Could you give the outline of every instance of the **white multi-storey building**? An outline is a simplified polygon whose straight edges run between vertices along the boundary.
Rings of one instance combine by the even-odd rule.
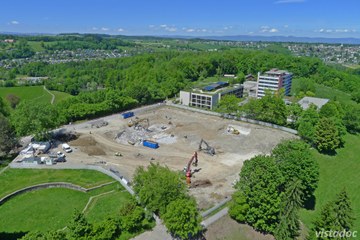
[[[256,94],[257,98],[260,98],[264,96],[267,89],[273,91],[273,92],[277,92],[281,89],[285,89],[284,90],[285,95],[290,95],[292,80],[292,73],[290,73],[284,70],[279,70],[275,68],[269,71],[265,72],[262,76],[259,72],[258,74],[257,89]]]

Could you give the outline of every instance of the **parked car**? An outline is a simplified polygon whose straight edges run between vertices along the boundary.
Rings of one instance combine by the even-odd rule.
[[[63,145],[62,143],[62,148],[65,152],[69,153],[73,151],[72,150],[70,146],[68,144],[64,143]]]

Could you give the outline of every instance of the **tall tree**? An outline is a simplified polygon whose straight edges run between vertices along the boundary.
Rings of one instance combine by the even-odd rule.
[[[0,158],[3,156],[5,156],[16,146],[17,142],[17,141],[14,130],[13,129],[8,120],[0,113]]]
[[[315,138],[314,142],[317,148],[320,152],[334,152],[341,144],[341,140],[339,132],[335,122],[330,118],[321,118],[316,126]]]
[[[320,213],[320,214],[314,222],[314,226],[312,230],[312,234],[310,236],[314,237],[317,233],[327,231],[349,231],[353,227],[353,223],[355,219],[353,216],[353,211],[351,206],[351,202],[345,189],[344,189],[336,196],[335,200],[329,202],[325,204]],[[317,239],[331,239],[326,236],[319,235],[321,236],[317,236]]]
[[[280,215],[280,221],[275,231],[275,236],[277,240],[281,240],[294,239],[299,236],[300,224],[298,212],[301,207],[303,203],[302,200],[303,188],[301,180],[297,179],[294,179],[286,185],[285,193],[282,198],[282,201]]]
[[[177,173],[172,171],[167,167],[163,167],[158,164],[150,164],[146,171],[143,167],[139,167],[136,171],[134,177],[134,191],[138,196],[141,203],[146,206],[147,209],[156,213],[160,213],[161,214],[165,213],[166,207],[169,203],[177,199],[186,198],[186,187],[185,183],[181,178],[182,176]]]
[[[302,201],[305,202],[309,200],[313,196],[314,192],[317,187],[319,179],[319,168],[318,164],[312,156],[308,144],[307,144],[301,140],[285,140],[279,144],[274,148],[271,155],[275,158],[276,162],[286,181],[286,182],[290,182],[294,179],[298,179],[303,187],[301,188],[302,194]]]
[[[200,233],[202,229],[201,224],[201,217],[198,212],[196,207],[196,203],[194,199],[178,199],[171,202],[166,208],[166,212],[163,216],[163,220],[167,228],[172,234],[172,235],[181,239],[192,239]]]
[[[311,105],[309,108],[304,111],[303,112],[299,120],[298,121],[298,132],[301,137],[305,139],[308,142],[312,144],[315,138],[315,127],[317,123],[319,120],[319,115],[318,113],[315,105]]]
[[[242,203],[243,208],[247,208],[245,204],[249,206],[244,220],[256,229],[261,231],[273,233],[279,221],[279,216],[282,192],[284,181],[282,175],[275,162],[275,158],[260,155],[244,162],[244,165],[240,173],[240,180],[235,187],[238,191],[246,197],[246,203]],[[244,214],[240,210],[239,214]]]
[[[11,121],[15,128],[16,132],[19,136],[23,136],[29,134],[33,134],[42,133],[55,127],[62,121],[57,109],[55,106],[45,103],[39,103],[35,101],[28,101],[30,102],[22,101],[12,113],[11,117]]]

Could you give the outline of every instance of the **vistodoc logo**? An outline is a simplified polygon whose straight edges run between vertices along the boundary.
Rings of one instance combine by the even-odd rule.
[[[340,231],[339,230],[333,231],[335,230],[326,230],[322,229],[321,231],[316,231],[315,233],[317,238],[357,238],[357,231],[348,231],[344,229]]]

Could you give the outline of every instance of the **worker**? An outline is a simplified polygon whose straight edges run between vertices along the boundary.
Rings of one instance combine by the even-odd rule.
[[[191,173],[192,172],[188,171],[186,173],[186,182],[188,186],[189,188],[191,184]]]

